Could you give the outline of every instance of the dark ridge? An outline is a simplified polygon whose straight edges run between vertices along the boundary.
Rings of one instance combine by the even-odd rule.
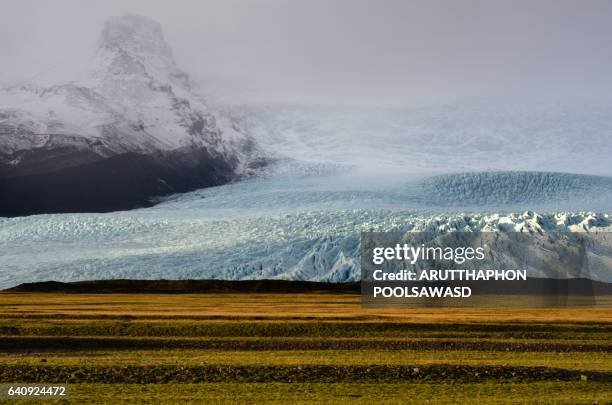
[[[81,156],[84,162],[76,166],[66,167],[55,164],[56,156],[50,156],[48,161],[37,156],[39,169],[43,163],[45,171],[33,173],[31,167],[27,165],[9,170],[5,167],[0,167],[0,216],[8,217],[47,213],[98,212],[107,212],[152,206],[152,198],[227,183],[235,178],[232,163],[210,155],[206,149],[189,149],[156,156],[128,153],[93,161],[91,156]]]
[[[49,281],[26,283],[4,290],[4,292],[46,292],[69,293],[169,293],[173,294],[190,293],[299,293],[326,292],[359,294],[362,289],[362,282],[349,282],[339,283],[304,281],[275,280],[140,280],[115,279],[68,282]],[[589,296],[612,295],[612,284],[582,278],[560,279],[528,278],[527,281],[484,281],[461,282],[461,285],[471,287],[475,295],[491,294],[502,295],[535,295],[550,294],[558,296],[581,295]],[[414,282],[412,286],[440,285]],[[370,283],[364,283],[363,288],[367,290],[372,287]]]
[[[330,283],[303,281],[271,280],[136,280],[92,280],[94,281],[61,282],[53,281],[26,283],[4,290],[6,292],[46,292],[69,293],[168,293],[172,294],[189,293],[298,293],[325,292],[360,293],[360,283],[356,282],[348,283]]]
[[[263,383],[275,382],[290,383],[300,382],[304,383],[381,382],[469,382],[495,381],[500,382],[539,381],[596,381],[609,383],[612,379],[612,373],[605,371],[572,370],[549,367],[441,365],[354,365],[348,366],[330,365],[273,366],[261,365],[244,366],[220,365],[187,366],[173,365],[139,366],[49,366],[21,365],[0,368],[0,380],[25,383],[120,383],[141,384],[223,382],[240,382]]]
[[[166,350],[173,349],[196,350],[245,351],[308,351],[331,350],[400,350],[423,351],[487,351],[510,352],[529,352],[538,353],[542,352],[561,353],[577,352],[592,353],[609,353],[612,348],[609,344],[537,342],[464,341],[453,339],[435,339],[431,340],[415,339],[406,339],[338,338],[328,337],[324,339],[292,338],[268,336],[262,339],[229,338],[215,339],[200,339],[140,336],[136,339],[119,337],[14,336],[0,336],[0,351],[31,351],[35,352],[57,350],[65,351],[70,350]]]

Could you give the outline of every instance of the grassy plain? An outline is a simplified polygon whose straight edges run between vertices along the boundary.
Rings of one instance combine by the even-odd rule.
[[[521,308],[499,309],[475,308],[379,308],[362,308],[359,296],[348,294],[98,294],[0,293],[0,383],[69,383],[71,403],[373,403],[612,403],[612,311],[608,308]]]

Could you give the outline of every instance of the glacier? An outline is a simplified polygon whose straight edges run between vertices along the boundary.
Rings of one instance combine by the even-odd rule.
[[[332,281],[359,280],[360,231],[377,231],[612,232],[612,125],[606,105],[578,103],[526,104],[499,103],[455,104],[418,108],[357,108],[287,105],[222,106],[222,110],[250,134],[266,152],[269,163],[249,179],[162,198],[154,207],[100,214],[52,214],[0,219],[0,288],[26,282],[49,280],[192,278],[242,279],[267,278]],[[612,274],[596,273],[592,277],[612,283]]]

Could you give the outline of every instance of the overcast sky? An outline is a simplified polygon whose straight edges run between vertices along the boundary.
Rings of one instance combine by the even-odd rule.
[[[612,94],[612,0],[596,0],[419,1],[401,0],[167,0],[120,1],[70,0],[0,0],[0,46],[2,65],[0,84],[24,81],[43,72],[62,72],[81,65],[89,56],[105,20],[110,16],[131,12],[147,16],[160,22],[180,67],[192,76],[206,81],[215,92],[223,91],[246,100],[360,103],[418,103],[467,97],[523,95],[550,95],[554,97],[596,97]]]

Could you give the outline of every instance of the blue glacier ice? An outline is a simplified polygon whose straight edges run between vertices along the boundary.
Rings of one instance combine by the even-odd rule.
[[[0,219],[0,288],[38,280],[73,280],[119,278],[222,278],[229,279],[274,278],[334,281],[359,279],[359,235],[362,230],[443,231],[612,231],[612,121],[606,105],[561,105],[486,104],[454,105],[412,109],[306,107],[281,105],[228,107],[228,112],[258,140],[270,163],[256,175],[239,182],[168,197],[152,208],[104,214],[62,214]],[[611,274],[598,274],[595,278],[612,282]]]

